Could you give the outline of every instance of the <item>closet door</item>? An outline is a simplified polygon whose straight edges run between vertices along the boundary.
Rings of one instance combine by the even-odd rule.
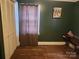
[[[20,41],[21,46],[25,46],[29,45],[33,46],[37,45],[38,41],[37,39],[38,35],[38,6],[36,5],[21,5],[20,8],[20,21],[19,32],[20,30],[19,34],[20,36],[19,35]]]

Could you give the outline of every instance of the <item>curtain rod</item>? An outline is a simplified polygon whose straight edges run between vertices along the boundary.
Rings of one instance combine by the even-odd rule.
[[[32,5],[38,5],[40,3],[18,3],[21,4]]]

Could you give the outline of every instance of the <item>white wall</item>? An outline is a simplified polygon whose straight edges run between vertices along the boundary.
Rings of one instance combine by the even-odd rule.
[[[1,0],[1,5],[2,19],[3,33],[4,43],[5,57],[5,59],[10,59],[10,58],[14,52],[17,46],[16,33],[15,29],[15,25],[14,12],[14,3],[9,0]]]
[[[15,20],[16,26],[16,30],[17,42],[18,47],[20,45],[19,38],[19,18],[18,7],[18,2],[16,0],[15,5]]]

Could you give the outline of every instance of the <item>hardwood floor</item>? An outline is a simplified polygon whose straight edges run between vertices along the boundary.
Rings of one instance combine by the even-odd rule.
[[[56,45],[52,45],[50,46],[30,46],[22,47],[18,47],[11,58],[12,59],[79,59],[79,57],[77,56],[75,52],[73,52],[70,48],[63,45],[62,46]]]

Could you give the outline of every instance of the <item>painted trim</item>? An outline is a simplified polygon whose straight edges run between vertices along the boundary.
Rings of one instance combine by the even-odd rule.
[[[64,45],[66,43],[64,42],[38,42],[38,45]]]
[[[38,6],[38,35],[40,35],[40,3]]]
[[[79,0],[48,0],[51,1],[59,1],[70,2],[77,2]]]

